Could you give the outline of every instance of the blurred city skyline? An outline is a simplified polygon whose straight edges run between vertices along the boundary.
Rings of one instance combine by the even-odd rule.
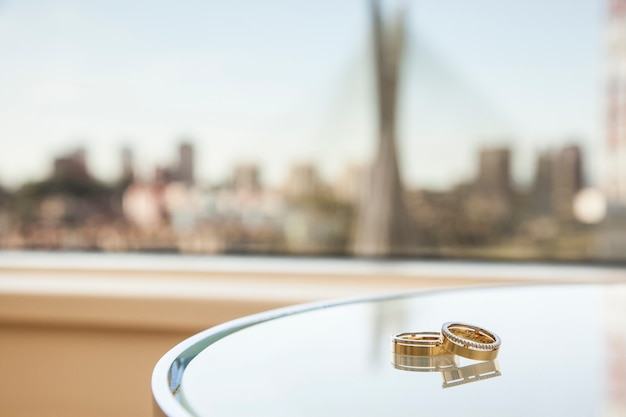
[[[332,66],[324,53],[337,48],[303,49],[307,42],[295,36],[274,50],[292,31],[280,32],[262,12],[252,20],[261,30],[251,50],[233,48],[256,31],[252,28],[233,29],[236,18],[224,26],[226,38],[208,36],[211,26],[172,27],[189,31],[188,43],[174,34],[163,47],[178,45],[192,58],[162,51],[151,56],[162,59],[151,74],[144,58],[115,60],[116,54],[131,54],[119,34],[117,51],[110,50],[111,65],[90,73],[91,60],[104,58],[89,42],[62,55],[66,43],[59,44],[44,69],[90,78],[87,83],[33,79],[13,91],[24,102],[4,110],[23,116],[13,120],[14,126],[41,131],[39,138],[49,137],[48,126],[87,126],[104,139],[108,128],[137,128],[153,134],[119,144],[109,177],[93,168],[106,156],[97,148],[107,140],[79,144],[66,152],[49,154],[41,178],[12,189],[0,189],[0,247],[7,249],[127,251],[317,255],[381,257],[443,257],[505,259],[623,260],[626,188],[622,160],[626,142],[622,127],[623,101],[622,47],[626,32],[626,0],[611,2],[604,95],[606,135],[595,131],[594,65],[585,48],[568,48],[570,37],[542,30],[545,16],[527,15],[535,25],[532,34],[496,26],[517,23],[532,7],[523,10],[489,6],[494,26],[460,37],[461,20],[446,28],[458,31],[452,38],[466,47],[452,60],[437,43],[414,28],[417,24],[401,5],[369,1],[369,29]],[[603,144],[611,148],[610,181],[598,184],[591,168]],[[168,127],[185,122],[208,130],[164,137]],[[12,152],[28,143],[30,157],[46,147],[13,137],[10,157],[24,163]],[[293,17],[304,10],[277,7],[282,16],[274,23],[296,24]],[[86,16],[63,11],[62,19],[70,28]],[[176,140],[179,146],[162,155],[159,148]],[[324,22],[323,15],[308,15],[306,21]],[[458,16],[453,12],[448,3],[448,21]],[[342,32],[323,31],[329,39]],[[237,9],[233,16],[254,11]],[[307,70],[296,73],[303,60]]]
[[[14,186],[49,175],[51,159],[79,146],[85,147],[94,175],[106,181],[114,181],[120,170],[118,153],[125,145],[134,149],[140,175],[151,173],[155,165],[170,163],[171,148],[183,137],[196,147],[198,181],[223,182],[239,162],[258,162],[269,185],[283,181],[294,163],[308,162],[319,165],[321,172],[337,176],[345,164],[367,162],[375,149],[375,121],[368,60],[370,36],[366,1],[328,2],[198,2],[184,5],[165,3],[157,7],[139,2],[79,2],[70,0],[44,3],[5,1],[0,6],[0,50],[3,58],[0,75],[0,136],[5,149],[0,150],[0,183]],[[512,167],[517,181],[531,182],[537,152],[574,142],[584,148],[587,180],[597,183],[603,148],[601,120],[604,1],[591,0],[577,3],[529,1],[506,5],[493,1],[408,2],[408,24],[411,34],[399,112],[399,147],[404,180],[410,187],[445,188],[475,175],[475,154],[485,146],[508,146],[516,152]],[[387,9],[395,9],[404,2],[387,2]]]

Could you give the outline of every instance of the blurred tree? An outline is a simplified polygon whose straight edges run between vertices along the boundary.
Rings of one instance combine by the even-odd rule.
[[[109,216],[113,215],[112,202],[114,188],[88,176],[73,177],[69,176],[55,177],[41,181],[27,183],[20,188],[11,199],[10,208],[11,213],[22,222],[27,223],[41,220],[42,214],[42,204],[52,198],[56,198],[64,206],[63,210],[65,214],[62,220],[66,222],[81,222],[92,216]]]

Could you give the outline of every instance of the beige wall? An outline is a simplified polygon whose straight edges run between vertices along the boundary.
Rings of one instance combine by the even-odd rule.
[[[137,329],[95,328],[68,326],[2,324],[0,328],[0,367],[3,375],[0,392],[0,409],[3,416],[23,417],[46,416],[50,417],[87,416],[98,417],[121,416],[151,416],[151,401],[149,379],[152,368],[161,355],[176,343],[188,336],[189,332],[179,332]]]
[[[200,331],[226,320],[280,306],[279,303],[187,299],[110,297],[48,295],[0,294],[0,301],[0,410],[0,415],[9,417],[77,417],[152,416],[152,402],[150,379],[153,367],[162,355],[182,340]]]

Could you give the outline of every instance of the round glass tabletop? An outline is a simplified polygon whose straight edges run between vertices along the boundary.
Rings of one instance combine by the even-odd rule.
[[[201,334],[176,356],[163,359],[161,366],[169,362],[170,391],[174,393],[179,408],[162,409],[166,415],[222,416],[369,416],[394,415],[481,416],[610,416],[626,414],[626,284],[523,286],[433,292],[280,311],[222,325]],[[476,324],[497,333],[502,342],[497,359],[488,361],[476,361],[453,355],[425,357],[392,354],[392,335],[403,332],[439,331],[443,323],[451,321]]]

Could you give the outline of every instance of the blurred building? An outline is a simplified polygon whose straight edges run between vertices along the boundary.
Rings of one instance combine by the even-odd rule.
[[[335,189],[328,186],[321,178],[315,166],[309,162],[292,165],[289,175],[283,188],[286,206],[283,222],[285,244],[288,251],[292,253],[323,254],[345,254],[349,251],[348,242],[352,231],[354,202],[348,202],[338,196]]]
[[[475,183],[475,191],[483,197],[496,200],[500,200],[509,204],[512,194],[512,185],[510,156],[511,152],[508,148],[497,148],[493,149],[481,149],[479,156],[479,165],[478,174]]]
[[[370,171],[367,167],[359,165],[346,165],[343,170],[335,182],[333,188],[335,196],[339,201],[350,204],[357,204],[364,191],[366,174]]]
[[[294,200],[313,197],[322,191],[323,185],[321,180],[314,165],[309,163],[303,163],[292,165],[286,182],[284,188],[285,197]]]
[[[600,226],[598,237],[598,242],[600,256],[610,259],[622,259],[626,249],[626,0],[607,0],[608,10],[605,85],[605,144],[606,154],[604,164],[606,171],[606,182],[604,188],[608,205],[604,221]]]
[[[405,22],[402,15],[390,25],[383,24],[383,20],[378,2],[372,1],[373,36],[378,110],[378,146],[365,190],[358,210],[354,246],[354,253],[359,256],[383,256],[404,255],[413,250],[415,239],[411,220],[406,205],[404,188],[401,180],[396,148],[396,116],[398,84],[404,44],[406,35]]]
[[[86,161],[86,152],[84,148],[79,148],[74,151],[66,155],[58,157],[54,160],[53,173],[53,178],[57,180],[62,180],[71,179],[75,180],[80,179],[85,179],[89,177]]]
[[[444,246],[453,246],[462,243],[458,236],[458,228],[459,214],[461,210],[459,206],[459,201],[466,197],[467,193],[458,191],[459,187],[453,191],[442,192],[423,190],[418,189],[407,192],[406,200],[409,213],[413,216],[414,222],[420,237],[421,248],[421,252],[426,253],[427,248],[432,251]]]
[[[535,166],[535,176],[533,182],[531,207],[534,214],[545,215],[551,215],[553,210],[553,177],[555,168],[554,157],[552,151],[542,151],[537,156]]]
[[[553,205],[555,215],[561,220],[570,221],[575,219],[573,209],[573,203],[576,196],[583,186],[582,159],[582,155],[580,147],[576,145],[570,145],[561,149],[555,157],[553,173]]]
[[[606,87],[605,106],[606,112],[606,123],[607,177],[606,189],[610,201],[615,204],[626,205],[626,69],[626,0],[608,0],[607,50],[606,73],[605,77]]]
[[[234,169],[232,181],[234,188],[240,190],[261,190],[261,183],[259,169],[258,165],[254,163],[239,163]]]
[[[134,179],[135,175],[134,170],[134,156],[132,150],[128,147],[124,147],[121,151],[121,181],[125,183],[131,183]]]
[[[179,181],[189,186],[193,185],[195,181],[195,158],[193,146],[190,143],[186,142],[179,145],[179,154],[178,163],[171,170],[171,176],[173,181]]]
[[[549,150],[541,152],[537,157],[532,193],[532,206],[534,214],[549,215],[563,221],[571,221],[575,219],[573,206],[575,198],[584,185],[582,152],[580,147],[576,145],[569,145],[557,150]]]
[[[38,219],[47,226],[77,229],[92,224],[110,221],[117,215],[113,202],[111,188],[91,176],[86,159],[86,152],[84,148],[79,148],[67,154],[54,159],[52,175],[44,180],[29,184],[22,188],[18,194],[19,204],[23,208],[19,211],[28,218],[30,213],[32,219]]]
[[[510,221],[512,217],[513,203],[513,190],[510,159],[510,150],[506,148],[481,149],[478,156],[478,171],[473,183],[466,187],[457,187],[456,192],[461,207],[455,220],[455,228],[458,241],[464,244],[471,244],[476,245],[495,241],[505,234],[511,227]]]

